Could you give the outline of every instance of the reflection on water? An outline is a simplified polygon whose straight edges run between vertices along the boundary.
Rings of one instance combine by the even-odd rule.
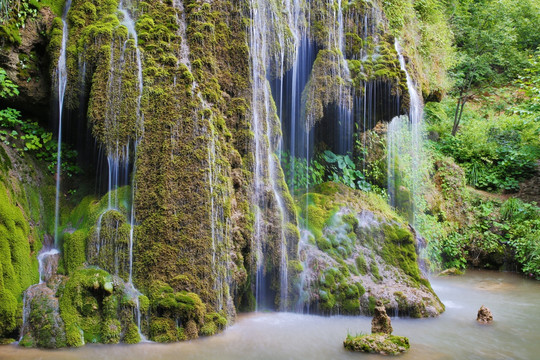
[[[432,286],[446,306],[446,312],[437,319],[393,319],[394,334],[410,337],[411,351],[398,359],[535,359],[540,355],[540,282],[526,279],[516,274],[479,271],[469,271],[464,277],[432,278]],[[124,359],[128,360],[147,359],[221,359],[225,360],[252,359],[382,359],[376,355],[367,356],[345,352],[342,343],[348,332],[352,333],[369,332],[371,319],[367,317],[324,317],[282,313],[259,313],[239,316],[237,323],[222,334],[194,341],[167,345],[150,343],[135,345],[89,345],[83,348],[48,351],[20,348],[16,345],[0,346],[0,359]],[[476,323],[476,311],[484,304],[493,311],[494,319],[493,325],[480,325]]]

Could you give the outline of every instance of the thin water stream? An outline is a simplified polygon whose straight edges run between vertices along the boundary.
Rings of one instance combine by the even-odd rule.
[[[436,319],[393,319],[394,334],[408,336],[411,343],[411,350],[398,358],[405,360],[410,359],[536,359],[540,353],[540,343],[537,338],[540,333],[540,282],[530,280],[516,274],[470,270],[464,277],[432,278],[433,287],[446,306],[446,312]],[[287,313],[254,313],[239,316],[237,322],[220,335],[188,342],[165,345],[150,343],[135,345],[88,345],[82,348],[51,351],[21,348],[15,345],[0,346],[1,359],[123,359],[218,359],[222,360],[255,359],[381,359],[381,356],[350,353],[343,349],[342,342],[348,333],[369,332],[371,318],[338,316],[328,317]],[[483,303],[494,313],[494,323],[490,325],[478,325],[475,320],[477,311]]]

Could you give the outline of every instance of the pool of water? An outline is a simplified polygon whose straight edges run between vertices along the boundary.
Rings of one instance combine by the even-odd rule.
[[[540,282],[527,279],[517,274],[471,270],[463,277],[431,278],[432,286],[446,306],[446,312],[436,319],[392,319],[394,334],[410,337],[411,350],[398,358],[403,359],[533,359],[540,358]],[[75,349],[49,350],[26,349],[13,345],[0,346],[0,359],[124,359],[128,360],[147,359],[218,359],[222,360],[255,359],[375,359],[381,356],[350,353],[344,350],[342,343],[348,333],[369,333],[372,319],[368,317],[335,316],[327,317],[286,313],[253,313],[240,315],[235,324],[219,335],[187,342],[172,344],[147,343],[134,345],[90,345]],[[494,323],[490,325],[476,324],[476,313],[482,304],[490,308],[494,316]]]

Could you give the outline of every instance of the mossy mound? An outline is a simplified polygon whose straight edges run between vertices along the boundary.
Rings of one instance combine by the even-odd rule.
[[[354,337],[349,334],[344,342],[344,347],[348,350],[369,353],[375,353],[385,355],[398,355],[409,350],[410,346],[408,338],[399,336],[385,334],[383,333],[374,333],[376,334],[362,335]]]
[[[410,228],[389,206],[383,199],[374,194],[356,191],[338,183],[325,183],[300,196],[297,200],[300,208],[301,224],[305,228],[300,258],[309,271],[305,271],[303,276],[309,276],[303,284],[310,284],[303,289],[304,303],[319,312],[327,314],[372,314],[377,299],[382,300],[389,313],[402,316],[419,317],[435,316],[444,311],[444,307],[431,288],[429,283],[419,270],[415,245],[416,239]]]
[[[129,285],[125,283],[118,277],[114,277],[102,270],[91,268],[77,269],[58,290],[57,295],[59,297],[60,313],[65,323],[67,346],[80,346],[86,343],[117,343],[121,341],[132,343],[139,339],[134,313],[138,302],[138,296]]]
[[[18,339],[22,313],[23,291],[39,281],[37,254],[42,247],[44,235],[53,223],[52,214],[54,207],[51,202],[54,198],[50,185],[43,176],[42,170],[33,160],[30,156],[24,156],[2,143],[0,147],[0,339]]]
[[[23,326],[23,336],[20,345],[27,347],[35,346],[42,348],[59,348],[67,346],[66,336],[64,323],[59,313],[59,306],[58,299],[55,295],[59,282],[56,282],[49,287],[44,283],[32,286],[25,293],[25,302],[23,311],[25,312],[26,322]]]

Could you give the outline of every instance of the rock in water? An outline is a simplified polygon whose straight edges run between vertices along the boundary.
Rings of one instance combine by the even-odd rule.
[[[410,346],[408,338],[399,336],[378,333],[378,334],[361,335],[356,337],[349,335],[344,342],[344,347],[348,350],[369,353],[375,353],[385,355],[397,355],[409,350]]]
[[[491,312],[488,308],[483,305],[482,305],[478,312],[477,317],[477,321],[480,323],[485,324],[493,322],[493,316]]]
[[[376,306],[374,310],[375,310],[375,314],[372,320],[372,327],[371,331],[373,334],[378,333],[391,334],[393,330],[390,317],[387,314],[384,306],[381,300],[377,300]]]

